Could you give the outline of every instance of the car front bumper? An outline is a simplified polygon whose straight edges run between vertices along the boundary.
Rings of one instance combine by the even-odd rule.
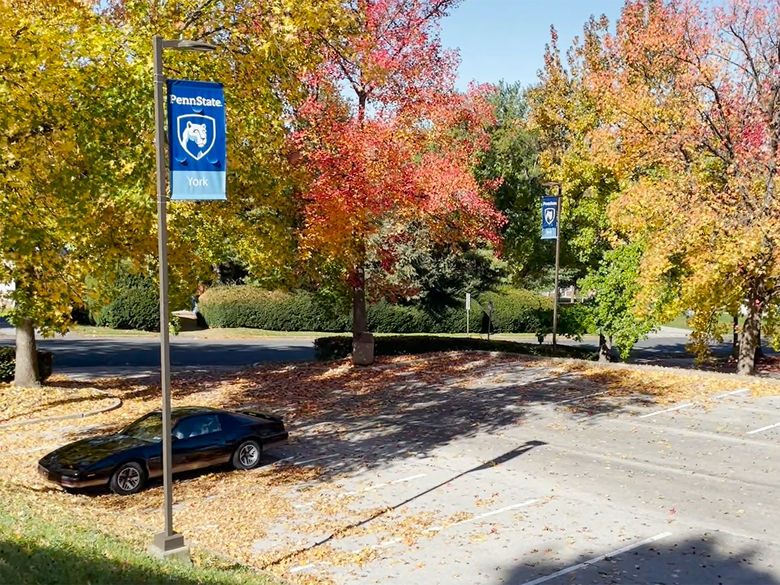
[[[107,482],[107,478],[95,477],[83,477],[79,475],[70,475],[59,471],[49,470],[39,463],[38,468],[39,474],[49,481],[57,483],[68,488],[84,488],[105,485]]]

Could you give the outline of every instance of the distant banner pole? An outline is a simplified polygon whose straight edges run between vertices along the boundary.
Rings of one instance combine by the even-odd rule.
[[[560,245],[559,220],[561,204],[561,184],[557,182],[546,183],[545,186],[553,186],[557,187],[557,196],[542,196],[542,226],[541,239],[546,240],[551,239],[555,239],[555,261],[554,284],[554,298],[552,332],[552,345],[554,354],[557,343],[557,327],[559,284],[559,267]]]
[[[558,218],[560,214],[561,197],[560,196],[561,187],[559,183],[558,188],[558,197],[555,198],[557,203],[556,210],[556,227],[555,250],[555,264],[554,287],[553,323],[552,326],[552,336],[553,354],[555,352],[557,341],[557,325],[558,311],[559,289],[559,268],[560,246],[560,235],[558,227]]]

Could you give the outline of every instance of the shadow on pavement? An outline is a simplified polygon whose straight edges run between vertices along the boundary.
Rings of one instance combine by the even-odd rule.
[[[690,537],[684,540],[676,540],[671,536],[624,552],[614,551],[595,552],[593,557],[574,560],[569,564],[527,562],[518,566],[494,583],[504,585],[604,585],[613,584],[636,585],[780,585],[776,577],[761,569],[757,551],[748,547],[733,548],[718,535],[707,534],[700,537]]]
[[[599,375],[584,376],[576,372],[555,373],[527,358],[475,352],[471,353],[431,354],[421,358],[383,358],[371,367],[352,367],[347,361],[303,364],[271,364],[238,372],[175,374],[172,385],[174,402],[196,395],[217,385],[230,387],[229,402],[221,405],[227,409],[251,406],[283,415],[290,432],[290,447],[309,458],[337,455],[322,464],[321,479],[356,470],[362,471],[382,466],[403,454],[425,459],[433,450],[458,440],[486,433],[496,433],[542,415],[537,406],[569,401],[554,407],[572,418],[619,412],[631,407],[646,405],[653,398],[639,395],[622,396],[619,400],[602,400],[598,395],[604,394],[611,380]],[[111,392],[126,401],[137,399],[156,401],[160,395],[159,384],[135,384],[106,380],[57,382],[60,387],[94,387]],[[108,432],[128,423],[118,410],[115,424]]]

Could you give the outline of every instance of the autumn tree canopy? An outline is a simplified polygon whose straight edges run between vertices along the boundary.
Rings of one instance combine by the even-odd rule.
[[[604,230],[614,247],[637,241],[642,245],[637,312],[667,317],[692,308],[695,346],[704,352],[707,340],[718,336],[717,321],[721,313],[744,311],[738,368],[741,373],[752,373],[762,315],[766,332],[777,335],[780,213],[777,197],[777,167],[780,138],[780,4],[730,0],[715,5],[689,0],[628,0],[612,33],[605,20],[591,20],[573,53],[577,74],[560,80],[565,89],[573,89],[586,99],[574,102],[590,104],[579,119],[587,123],[571,135],[588,163],[610,171],[619,186],[608,205],[610,224]],[[576,118],[568,112],[569,128]]]
[[[313,39],[324,39],[341,26],[339,1],[202,2],[153,3],[128,0],[94,3],[71,0],[0,0],[0,93],[10,106],[0,113],[0,282],[14,284],[10,320],[17,328],[17,384],[35,383],[35,329],[45,334],[68,329],[73,305],[84,300],[86,275],[99,277],[112,273],[118,259],[129,259],[137,271],[155,274],[156,246],[152,53],[151,38],[156,33],[168,38],[207,39],[221,46],[216,55],[166,54],[167,76],[222,81],[226,87],[230,124],[228,149],[230,196],[228,203],[178,203],[169,205],[171,286],[174,298],[191,294],[199,279],[215,262],[231,254],[242,259],[259,278],[278,281],[291,269],[293,226],[296,210],[290,202],[284,151],[286,112],[305,95],[299,79],[322,59]]]
[[[353,329],[356,339],[366,331],[366,266],[381,266],[381,272],[393,274],[402,245],[413,239],[423,243],[494,241],[503,217],[492,206],[471,172],[477,153],[487,145],[485,129],[492,116],[486,100],[490,88],[476,86],[463,96],[454,90],[456,55],[441,48],[438,37],[438,22],[456,2],[449,0],[359,0],[350,3],[353,33],[340,42],[327,44],[326,64],[310,77],[311,98],[298,112],[299,131],[293,139],[312,177],[304,193],[302,248],[305,254],[341,277],[351,287],[353,302]]]

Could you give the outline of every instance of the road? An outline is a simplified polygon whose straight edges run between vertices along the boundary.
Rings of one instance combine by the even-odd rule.
[[[81,376],[86,373],[91,377],[158,373],[160,360],[159,340],[156,336],[89,337],[70,334],[64,337],[38,340],[38,348],[54,352],[55,372]],[[174,371],[195,368],[241,367],[263,362],[307,361],[314,358],[313,338],[300,336],[221,340],[200,338],[188,333],[171,337],[171,366]],[[693,367],[693,357],[686,352],[687,330],[663,327],[660,331],[639,342],[632,352],[629,362]],[[0,320],[0,345],[14,345],[14,330]],[[596,339],[589,335],[582,343],[559,337],[560,343],[582,345],[597,350]],[[713,346],[714,355],[725,356],[731,351],[730,343]],[[772,353],[770,348],[764,347],[768,353]]]
[[[55,372],[82,377],[86,374],[90,377],[152,374],[160,370],[160,352],[159,339],[154,336],[132,337],[89,337],[69,334],[64,337],[37,340],[38,349],[50,351],[54,354]],[[266,338],[219,340],[198,338],[183,334],[170,339],[171,366],[173,371],[197,368],[240,367],[262,362],[306,361],[314,358],[313,338],[303,337]],[[0,345],[14,345],[14,330],[0,325]]]

